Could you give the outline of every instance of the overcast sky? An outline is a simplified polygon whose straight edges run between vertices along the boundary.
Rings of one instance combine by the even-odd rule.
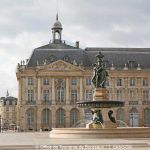
[[[73,43],[78,40],[80,41],[82,47],[150,47],[150,0],[58,0],[59,2],[58,6],[59,18],[63,26],[63,32],[62,39]],[[8,88],[10,95],[17,96],[17,91],[16,68],[17,63],[30,57],[33,49],[48,43],[52,37],[51,30],[52,25],[55,21],[57,9],[57,0],[0,0],[0,70],[0,97],[5,96]]]

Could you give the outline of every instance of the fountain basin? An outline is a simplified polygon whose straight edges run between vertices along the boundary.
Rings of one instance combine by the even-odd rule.
[[[85,108],[106,108],[119,107],[123,107],[124,106],[124,102],[123,101],[119,101],[105,100],[100,100],[102,101],[98,100],[95,100],[91,101],[87,101],[77,102],[78,107]]]
[[[117,127],[119,128],[107,129],[95,129],[77,128],[53,128],[51,132],[50,133],[50,138],[82,138],[86,139],[103,138],[150,138],[150,128],[148,127]]]

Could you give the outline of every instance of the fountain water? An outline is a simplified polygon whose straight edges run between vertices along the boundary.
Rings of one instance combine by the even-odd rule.
[[[117,128],[117,122],[121,122],[125,124],[123,121],[117,120],[116,119],[113,115],[113,109],[111,108],[117,107],[121,107],[125,106],[123,101],[118,101],[108,100],[107,94],[107,90],[105,86],[106,79],[108,75],[107,71],[106,70],[103,60],[103,56],[100,51],[99,53],[96,57],[97,61],[93,66],[94,66],[93,71],[93,76],[92,81],[95,87],[93,99],[92,101],[87,101],[79,102],[77,103],[78,107],[85,108],[91,108],[92,114],[93,115],[92,119],[90,123],[86,124],[86,128],[56,128],[51,131],[50,136],[50,137],[57,138],[117,138],[140,137],[138,138],[150,137],[150,128],[140,128],[142,127],[134,128],[129,128],[125,127]]]

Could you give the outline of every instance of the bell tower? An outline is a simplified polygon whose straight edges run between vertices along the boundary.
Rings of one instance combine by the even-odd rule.
[[[58,20],[58,12],[56,15],[56,20],[52,28],[53,39],[53,43],[61,43],[62,42],[61,37],[62,39],[62,34],[61,36],[62,32],[62,28],[63,30],[61,22]]]

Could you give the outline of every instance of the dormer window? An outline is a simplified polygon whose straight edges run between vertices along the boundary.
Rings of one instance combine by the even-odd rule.
[[[57,59],[54,55],[50,55],[52,56],[48,57],[48,61],[51,63],[57,60]]]
[[[70,62],[70,60],[69,56],[64,56],[63,59],[64,61],[69,62]]]
[[[128,61],[128,66],[130,69],[135,68],[136,64],[135,61]]]

